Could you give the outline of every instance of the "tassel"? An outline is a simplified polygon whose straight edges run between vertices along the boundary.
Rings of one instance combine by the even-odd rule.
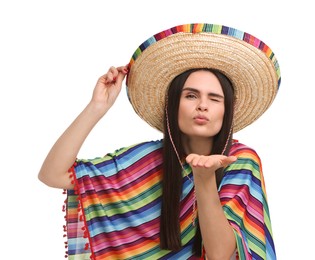
[[[75,173],[75,169],[74,167],[78,164],[75,162],[72,167],[68,170],[69,174],[69,178],[73,179],[71,181],[71,182],[74,186],[75,183],[75,179],[74,175]],[[68,199],[67,197],[64,201],[64,203],[62,209],[63,212],[66,212],[65,216],[64,214],[64,220],[65,218],[66,224],[67,224],[67,205]],[[67,238],[67,226],[68,225],[64,225],[63,226],[63,232],[64,230],[63,238]],[[65,249],[67,249],[68,249],[68,241],[65,241],[64,243]],[[64,257],[67,258],[69,257],[69,252],[66,250]],[[63,189],[63,194],[66,195],[68,194],[66,189]],[[79,194],[76,191],[76,189],[73,190],[75,190],[75,194]]]

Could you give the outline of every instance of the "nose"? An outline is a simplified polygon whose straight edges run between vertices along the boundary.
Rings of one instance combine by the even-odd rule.
[[[203,101],[202,101],[198,104],[197,109],[199,111],[207,111],[208,109],[208,108],[205,102]]]

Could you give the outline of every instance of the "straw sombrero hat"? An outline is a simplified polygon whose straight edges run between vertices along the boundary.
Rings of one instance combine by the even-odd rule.
[[[249,34],[233,28],[220,25],[219,24],[186,24],[174,27],[156,34],[142,43],[134,53],[129,64],[129,73],[126,81],[128,97],[136,113],[151,126],[163,132],[163,121],[165,97],[166,91],[172,80],[179,74],[193,68],[214,68],[225,74],[232,82],[235,94],[234,132],[241,130],[256,120],[269,108],[277,93],[281,79],[279,65],[273,52],[264,42]]]

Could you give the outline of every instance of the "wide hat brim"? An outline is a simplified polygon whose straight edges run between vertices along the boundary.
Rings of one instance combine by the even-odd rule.
[[[256,120],[269,108],[277,93],[281,80],[278,62],[273,52],[265,43],[253,36],[236,29],[224,26],[211,24],[187,24],[174,27],[156,34],[141,44],[133,55],[129,65],[129,71],[126,82],[128,97],[136,113],[151,126],[163,132],[163,121],[166,91],[171,82],[175,77],[183,72],[193,68],[213,68],[219,70],[229,78],[233,84],[235,95],[235,106],[233,126],[233,132],[239,131]]]

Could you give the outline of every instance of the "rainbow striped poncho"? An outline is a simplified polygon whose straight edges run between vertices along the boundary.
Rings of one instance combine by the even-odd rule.
[[[159,223],[161,199],[162,140],[158,140],[139,144],[118,150],[103,157],[90,160],[77,160],[71,169],[76,189],[67,191],[66,210],[66,218],[67,224],[65,228],[67,239],[67,255],[70,260],[97,259],[196,259],[193,255],[192,250],[196,228],[192,223],[193,205],[193,185],[187,177],[183,175],[183,184],[180,219],[182,250],[175,252],[159,249]],[[259,157],[254,150],[242,144],[235,142],[229,153],[238,157],[237,161],[227,167],[219,189],[219,193],[223,209],[228,220],[234,231],[237,244],[237,259],[276,259],[264,181]],[[190,171],[189,177],[193,178],[190,166],[185,163],[186,170]]]

